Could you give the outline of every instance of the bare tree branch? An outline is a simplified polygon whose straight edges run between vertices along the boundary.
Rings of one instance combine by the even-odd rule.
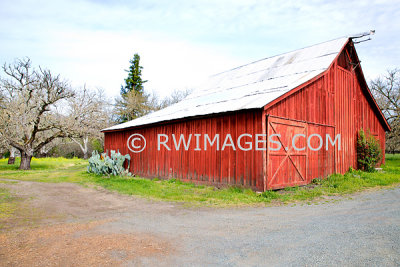
[[[400,151],[400,69],[394,69],[392,70],[388,70],[386,75],[371,81],[370,86],[371,90],[388,122],[391,126],[392,130],[391,132],[387,133],[386,142],[387,149],[393,152]]]

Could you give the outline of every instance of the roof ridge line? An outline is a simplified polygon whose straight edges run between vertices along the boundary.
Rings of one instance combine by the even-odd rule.
[[[287,52],[278,54],[273,56],[271,56],[257,60],[254,61],[246,64],[241,65],[231,69],[214,74],[210,76],[209,77],[209,78],[213,77],[238,69],[252,64],[269,59],[287,54],[298,51],[308,48],[312,47],[326,43],[345,38],[349,39],[352,38],[347,36],[343,36],[338,38],[337,38],[326,41],[319,43],[307,46]]]

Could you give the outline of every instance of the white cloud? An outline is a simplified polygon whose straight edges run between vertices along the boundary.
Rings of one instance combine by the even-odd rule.
[[[0,12],[0,62],[9,61],[16,57],[30,56],[35,64],[40,64],[60,73],[69,79],[76,85],[86,84],[92,87],[103,87],[111,97],[118,95],[120,86],[126,76],[124,69],[128,68],[130,59],[136,51],[141,55],[144,79],[150,80],[144,87],[163,96],[176,89],[190,87],[208,75],[259,59],[338,37],[371,29],[376,29],[377,33],[370,42],[357,45],[358,52],[367,78],[373,78],[387,69],[398,66],[400,39],[397,35],[400,23],[400,8],[390,1],[379,1],[372,3],[365,1],[227,1],[148,1],[140,0],[135,2],[95,1],[16,1],[2,2]]]
[[[187,42],[162,39],[155,40],[142,34],[134,32],[124,33],[113,33],[105,31],[82,31],[78,30],[71,32],[66,31],[52,34],[49,42],[43,47],[47,55],[47,63],[51,68],[72,80],[73,84],[77,85],[86,83],[90,86],[104,88],[109,96],[115,96],[119,94],[120,86],[126,77],[125,69],[129,68],[129,61],[135,52],[141,55],[141,64],[144,68],[142,73],[144,79],[149,81],[145,85],[147,90],[155,92],[161,96],[166,96],[174,90],[193,86],[201,79],[212,74],[224,70],[227,66],[233,66],[238,63],[227,56],[205,46],[197,46]]]

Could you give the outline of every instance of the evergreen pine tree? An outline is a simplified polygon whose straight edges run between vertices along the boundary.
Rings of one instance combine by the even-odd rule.
[[[125,80],[125,85],[121,85],[120,93],[121,95],[121,99],[117,100],[118,120],[120,122],[125,122],[136,118],[144,115],[149,112],[147,105],[148,95],[144,91],[143,84],[148,81],[143,81],[141,77],[143,68],[140,64],[140,57],[136,52],[133,58],[129,61],[131,65],[130,64],[129,70],[125,70],[128,72],[128,76]]]
[[[129,70],[125,71],[128,72],[128,76],[125,80],[125,86],[121,86],[121,96],[125,95],[129,92],[134,91],[139,94],[143,94],[143,89],[144,91],[143,84],[148,81],[143,81],[141,77],[142,73],[141,73],[143,68],[140,64],[140,56],[136,53],[135,53],[133,58],[129,61],[131,65],[130,64]]]

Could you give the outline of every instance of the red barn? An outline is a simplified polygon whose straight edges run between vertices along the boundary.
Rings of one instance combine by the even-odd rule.
[[[371,93],[364,77],[352,38],[340,38],[287,53],[253,62],[213,76],[201,87],[179,103],[137,119],[105,129],[105,151],[118,150],[122,153],[131,155],[130,171],[143,177],[177,178],[183,181],[214,185],[233,185],[249,187],[261,191],[306,184],[315,178],[323,178],[333,173],[345,173],[350,167],[357,168],[356,142],[358,132],[361,128],[378,137],[383,152],[385,148],[385,131],[390,129]]]

